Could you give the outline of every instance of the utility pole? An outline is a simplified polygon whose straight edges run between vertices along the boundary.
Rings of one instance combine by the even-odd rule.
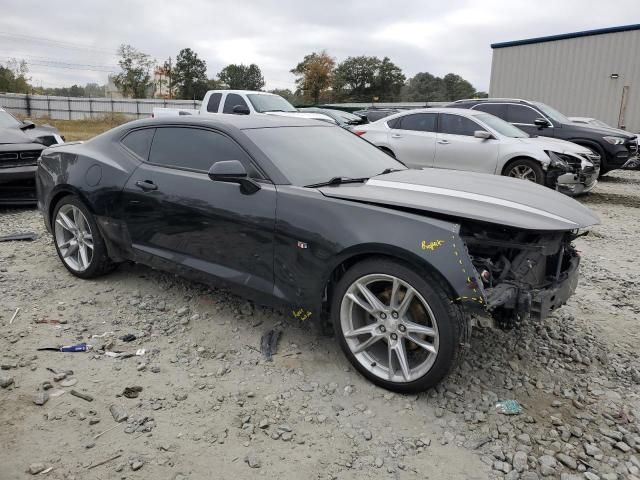
[[[171,79],[172,73],[172,60],[170,56],[169,58],[169,70],[168,74],[169,86],[169,99],[173,98],[172,97],[172,83]]]

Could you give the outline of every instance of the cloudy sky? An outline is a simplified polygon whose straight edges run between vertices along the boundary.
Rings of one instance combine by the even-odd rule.
[[[409,76],[424,70],[440,76],[453,71],[470,80],[478,90],[488,90],[491,59],[490,43],[597,28],[640,23],[640,0],[563,0],[559,1],[527,0],[339,0],[248,0],[240,1],[214,0],[144,1],[126,0],[93,1],[61,0],[47,3],[27,0],[2,0],[0,20],[0,64],[12,57],[28,61],[33,84],[47,87],[105,81],[109,70],[117,70],[116,50],[119,44],[128,43],[162,61],[177,54],[181,48],[192,47],[207,63],[209,76],[213,77],[228,63],[257,63],[262,69],[268,88],[293,88],[294,77],[288,71],[308,53],[325,49],[338,61],[357,55],[389,56]]]

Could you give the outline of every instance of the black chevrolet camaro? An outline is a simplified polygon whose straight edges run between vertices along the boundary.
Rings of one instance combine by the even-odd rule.
[[[346,356],[361,373],[380,386],[401,392],[415,392],[431,387],[447,374],[478,316],[490,317],[507,326],[528,318],[541,319],[566,302],[577,286],[579,257],[571,243],[580,230],[599,222],[595,216],[578,202],[530,182],[490,175],[433,169],[411,170],[352,133],[322,122],[282,117],[215,115],[133,121],[86,142],[50,147],[42,154],[37,171],[38,203],[63,264],[75,276],[88,279],[107,272],[119,262],[133,261],[232,289],[264,305],[287,306],[300,321],[317,321],[333,330]]]

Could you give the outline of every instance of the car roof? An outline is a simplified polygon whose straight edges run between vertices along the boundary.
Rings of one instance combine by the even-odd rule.
[[[313,126],[331,126],[331,124],[317,120],[302,118],[296,118],[287,116],[265,115],[245,115],[223,114],[204,114],[200,115],[192,115],[165,117],[138,120],[125,124],[131,128],[141,126],[181,125],[179,124],[219,127],[231,126],[241,130],[247,129],[266,128]]]
[[[457,114],[468,117],[477,115],[486,114],[486,112],[461,108],[443,107],[438,107],[436,108],[421,108],[417,109],[405,110],[389,116],[383,118],[377,121],[380,122],[387,121],[391,119],[398,118],[408,115],[419,113],[442,113]]]
[[[248,94],[258,94],[262,95],[279,96],[279,95],[268,92],[259,91],[251,90],[245,90],[235,89],[237,90],[229,89],[226,89],[222,90],[212,90],[206,93],[225,93]]]

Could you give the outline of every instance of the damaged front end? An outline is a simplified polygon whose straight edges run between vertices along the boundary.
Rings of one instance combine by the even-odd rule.
[[[596,186],[600,168],[600,155],[593,153],[584,154],[568,153],[562,153],[547,151],[550,161],[547,167],[545,183],[548,187],[553,188],[564,194],[571,196],[583,194],[588,192]]]
[[[520,231],[494,226],[466,228],[463,225],[462,236],[467,246],[471,260],[481,279],[486,303],[486,309],[499,326],[508,328],[519,322],[529,319],[541,320],[566,303],[577,287],[580,257],[571,242],[578,236],[573,232],[540,232]]]

